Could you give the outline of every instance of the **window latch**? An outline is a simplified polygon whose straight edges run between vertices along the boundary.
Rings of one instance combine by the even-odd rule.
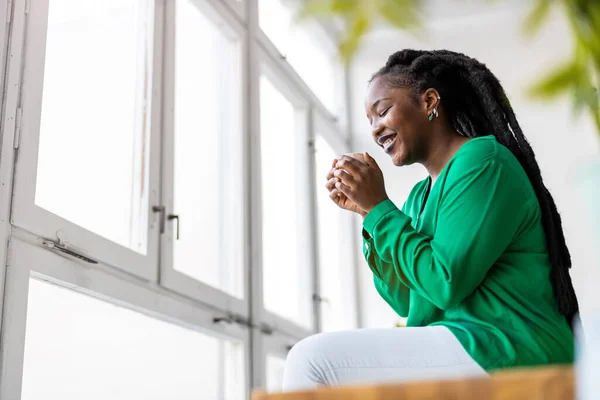
[[[314,293],[312,298],[314,302],[323,303],[329,303],[329,301],[327,298],[323,297],[316,293]]]
[[[159,214],[159,225],[160,223],[159,230],[162,235],[165,231],[165,218],[170,221],[177,220],[176,231],[176,239],[179,240],[180,236],[180,219],[179,215],[173,214],[166,215],[166,209],[164,205],[152,206],[152,211]]]
[[[51,250],[58,251],[91,264],[98,264],[98,262],[84,255],[67,248],[66,246],[59,244],[49,240],[44,240],[42,243],[43,246]]]
[[[179,240],[180,238],[180,218],[179,216],[174,214],[171,214],[167,217],[169,221],[176,220],[176,240]]]
[[[218,317],[213,318],[213,323],[217,324],[220,323],[232,324],[233,323],[247,327],[251,329],[257,329],[262,333],[266,335],[273,335],[273,328],[270,326],[264,323],[259,324],[259,325],[252,323],[249,319],[239,315],[230,314],[226,316]]]
[[[164,220],[165,214],[165,206],[160,205],[158,206],[153,206],[151,210],[155,213],[159,213],[159,230],[160,234],[164,234],[165,224],[165,218]]]

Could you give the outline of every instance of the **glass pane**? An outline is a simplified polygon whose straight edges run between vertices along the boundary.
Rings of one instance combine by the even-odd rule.
[[[174,268],[194,278],[238,297],[243,297],[242,265],[243,221],[242,161],[241,100],[240,62],[238,41],[227,37],[188,0],[177,0],[176,7],[175,90],[175,157],[174,210],[180,217],[180,239],[174,242]]]
[[[310,299],[310,292],[306,293],[309,266],[303,262],[305,255],[298,246],[300,238],[299,225],[301,193],[295,184],[299,169],[307,168],[297,156],[301,151],[297,139],[295,124],[295,111],[293,105],[273,85],[267,78],[261,75],[260,86],[261,161],[262,179],[262,253],[264,305],[266,309],[305,326],[310,326]]]
[[[259,0],[259,23],[262,30],[285,57],[323,104],[333,113],[338,113],[338,105],[335,101],[335,92],[337,85],[336,61],[335,56],[328,55],[322,43],[319,43],[316,28],[309,31],[308,25],[298,25],[294,18],[294,14],[282,0]]]
[[[321,303],[321,330],[326,331],[339,330],[356,328],[356,319],[354,267],[352,261],[352,247],[350,231],[351,214],[337,207],[329,197],[329,193],[325,187],[326,175],[331,168],[333,159],[337,156],[333,149],[321,136],[317,136],[315,141],[316,157],[316,178],[317,196],[319,252],[319,273],[320,295],[327,300]]]
[[[291,45],[287,54],[287,59],[292,66],[302,78],[327,109],[336,115],[341,111],[339,101],[336,103],[335,95],[338,84],[337,80],[339,75],[336,71],[335,59],[328,55],[315,39],[315,37],[310,35],[306,31],[298,29],[294,32],[293,39],[293,45]]]
[[[147,246],[149,123],[151,44],[149,40],[151,29],[151,8],[149,0],[50,0],[47,37],[35,203],[45,209],[110,240],[144,254]]]
[[[225,341],[171,324],[67,289],[30,279],[23,377],[22,400],[50,399],[75,400],[186,399],[228,399],[235,400],[244,398],[244,353],[242,344]]]
[[[267,388],[266,388],[268,392],[281,392],[282,390],[284,368],[285,366],[285,359],[280,357],[268,354],[266,360],[266,380]]]

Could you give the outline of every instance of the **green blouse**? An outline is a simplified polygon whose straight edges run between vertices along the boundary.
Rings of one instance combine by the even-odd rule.
[[[377,205],[363,220],[364,255],[373,274],[376,289],[386,302],[402,317],[408,317],[408,327],[442,325],[450,329],[473,359],[488,371],[500,368],[558,363],[572,363],[574,355],[574,338],[566,320],[558,311],[549,276],[551,267],[548,257],[539,204],[529,179],[514,155],[491,135],[473,139],[464,144],[443,169],[430,191],[430,177],[415,185],[401,211],[389,199]]]

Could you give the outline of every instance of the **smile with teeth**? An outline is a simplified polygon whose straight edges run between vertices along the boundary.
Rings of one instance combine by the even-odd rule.
[[[394,144],[397,138],[397,135],[393,134],[394,135],[389,135],[380,139],[385,139],[383,141],[379,140],[379,144],[381,145],[385,152],[389,152]]]

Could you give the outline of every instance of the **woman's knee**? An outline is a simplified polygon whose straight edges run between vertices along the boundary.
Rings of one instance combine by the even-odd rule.
[[[325,377],[324,372],[328,363],[325,355],[327,347],[331,344],[333,338],[331,333],[321,333],[309,337],[302,340],[293,346],[288,355],[286,360],[284,376],[284,391],[308,389],[321,385],[327,384]]]

